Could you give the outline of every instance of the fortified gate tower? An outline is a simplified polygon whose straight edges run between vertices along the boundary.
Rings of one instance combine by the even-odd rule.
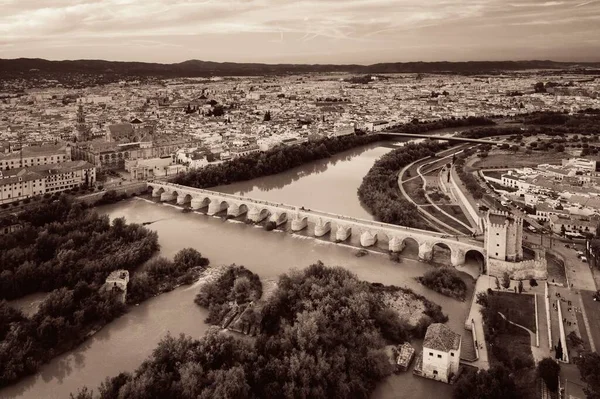
[[[487,215],[485,246],[488,257],[504,261],[515,262],[520,262],[523,258],[523,250],[522,246],[523,230],[523,220],[507,212],[497,211],[489,211]]]

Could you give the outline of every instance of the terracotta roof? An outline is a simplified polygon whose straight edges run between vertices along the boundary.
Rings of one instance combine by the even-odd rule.
[[[424,339],[423,346],[425,348],[446,352],[459,349],[461,338],[460,334],[454,332],[443,324],[439,323],[434,323],[429,326]]]

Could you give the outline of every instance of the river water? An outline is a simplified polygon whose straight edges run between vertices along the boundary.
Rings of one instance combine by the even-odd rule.
[[[355,257],[356,248],[281,231],[267,231],[259,227],[197,213],[182,213],[180,209],[172,205],[154,203],[149,200],[137,198],[99,208],[100,212],[108,214],[111,218],[124,217],[130,222],[157,221],[147,226],[158,232],[162,255],[170,257],[183,247],[194,247],[208,257],[213,265],[234,263],[244,265],[259,275],[264,282],[275,281],[277,277],[293,268],[302,268],[321,259],[325,264],[343,266],[364,280],[408,287],[441,305],[450,318],[448,325],[455,331],[463,333],[463,325],[468,309],[468,302],[460,302],[440,295],[416,283],[415,279],[432,266],[413,259],[404,259],[400,264],[390,261],[386,255],[375,251],[364,257]],[[0,391],[0,398],[66,398],[83,385],[94,388],[108,376],[113,376],[122,371],[132,371],[148,357],[160,339],[170,332],[174,335],[182,333],[198,338],[210,327],[203,322],[208,312],[192,303],[197,291],[197,286],[187,286],[149,300],[133,308],[126,314],[108,325],[79,347],[56,358],[42,367],[40,372]],[[372,145],[298,168],[275,176],[218,188],[222,191],[239,193],[259,199],[272,200],[365,218],[370,216],[359,204],[356,193],[361,180],[376,159],[390,150],[389,146]],[[408,372],[389,377],[377,387],[374,398],[415,398],[450,397],[450,386],[417,377]]]

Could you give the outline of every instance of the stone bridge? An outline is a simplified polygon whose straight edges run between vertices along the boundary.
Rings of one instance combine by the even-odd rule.
[[[486,258],[483,243],[463,237],[450,236],[440,233],[416,229],[374,221],[355,218],[278,203],[253,199],[242,196],[222,193],[164,182],[150,181],[147,188],[152,189],[152,196],[164,201],[174,201],[180,205],[188,204],[194,210],[207,208],[207,215],[213,215],[225,211],[229,217],[237,217],[245,214],[248,219],[254,222],[267,220],[278,226],[290,221],[292,231],[300,231],[308,227],[309,223],[314,224],[314,236],[319,237],[329,234],[337,242],[345,241],[352,235],[359,235],[362,247],[372,246],[379,241],[387,242],[391,252],[400,252],[404,249],[406,242],[411,240],[417,244],[419,259],[429,261],[433,258],[433,247],[437,245],[450,249],[452,266],[464,264],[467,253],[474,251],[482,256],[484,263]]]

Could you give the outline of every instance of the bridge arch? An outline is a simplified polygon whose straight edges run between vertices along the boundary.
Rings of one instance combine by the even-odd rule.
[[[477,249],[470,249],[465,252],[464,264],[469,265],[475,264],[479,267],[479,271],[482,275],[487,273],[486,258],[482,251]]]
[[[182,192],[183,193],[179,193],[177,197],[177,204],[182,205],[188,203],[191,205],[192,197],[192,195],[188,193]]]
[[[211,202],[209,197],[208,196],[204,196],[200,195],[202,196],[193,196],[193,197],[190,204],[192,208],[192,209],[197,210],[207,207],[210,203]]]
[[[402,253],[406,255],[413,255],[418,256],[419,252],[419,248],[421,244],[417,239],[411,236],[407,236],[402,238]]]
[[[288,218],[286,210],[282,212],[277,212],[272,214],[272,221],[275,222],[276,226],[278,226],[286,222]]]
[[[160,198],[163,192],[164,194],[165,190],[163,187],[158,186],[152,187],[151,185],[152,191],[152,197],[156,197]]]
[[[229,208],[229,204],[226,200],[222,200],[218,198],[212,197],[210,201],[207,213],[209,215],[214,215],[220,212]]]

